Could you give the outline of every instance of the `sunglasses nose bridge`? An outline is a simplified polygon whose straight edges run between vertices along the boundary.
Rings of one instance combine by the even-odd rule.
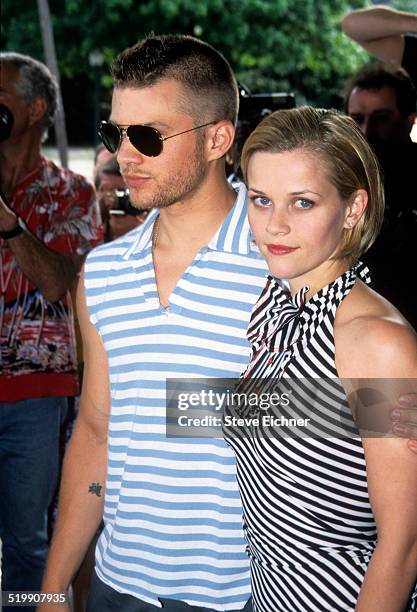
[[[125,127],[118,126],[119,134],[119,142],[117,152],[118,158],[120,155],[125,156],[131,156],[131,150],[130,153],[128,149],[133,148],[137,154],[137,148],[132,142],[129,136],[129,126]],[[129,144],[126,150],[126,142]],[[125,142],[125,146],[123,146],[124,144]]]
[[[120,140],[119,147],[119,149],[123,142],[123,140],[126,138],[130,143],[130,140],[128,134],[128,128],[126,127],[119,127]]]

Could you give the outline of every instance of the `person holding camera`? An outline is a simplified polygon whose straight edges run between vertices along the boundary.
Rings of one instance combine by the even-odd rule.
[[[31,57],[15,53],[0,53],[1,82],[0,103],[8,111],[1,115],[7,118],[9,129],[6,133],[3,122],[0,146],[0,379],[0,537],[2,541],[2,591],[39,590],[48,550],[47,533],[47,511],[55,491],[57,481],[60,425],[66,413],[67,397],[79,393],[72,310],[68,291],[76,284],[78,272],[87,252],[101,240],[101,223],[93,187],[83,177],[58,167],[41,155],[41,145],[53,120],[57,104],[57,83],[47,67]]]
[[[130,202],[129,195],[125,182],[121,174],[119,165],[114,155],[97,167],[95,178],[95,186],[102,219],[104,227],[104,241],[108,242],[120,237],[143,223],[150,211],[133,207]]]

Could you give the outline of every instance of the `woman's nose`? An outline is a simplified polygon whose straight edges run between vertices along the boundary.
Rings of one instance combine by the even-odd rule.
[[[273,207],[266,227],[266,231],[272,235],[287,234],[290,232],[290,226],[287,211]]]

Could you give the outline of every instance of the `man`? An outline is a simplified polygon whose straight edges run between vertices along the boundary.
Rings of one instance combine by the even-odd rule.
[[[410,142],[410,131],[415,121],[416,94],[404,73],[394,68],[402,66],[417,87],[417,15],[382,6],[351,11],[342,20],[342,29],[347,35],[380,60],[392,64],[392,68],[379,68],[389,76],[379,76],[378,87],[363,87],[357,83],[357,89],[350,94],[348,112],[357,119],[367,137],[374,142],[384,172],[387,209],[384,227],[380,237],[369,255],[369,263],[375,270],[377,288],[400,308],[413,325],[417,327],[417,297],[413,288],[407,287],[409,274],[414,272],[410,264],[414,257],[414,245],[417,233],[417,220],[413,212],[417,207],[412,203],[416,201],[414,178],[417,156],[417,145]]]
[[[47,556],[47,512],[57,484],[60,424],[66,412],[67,396],[77,395],[78,387],[71,305],[67,298],[67,291],[76,283],[78,271],[85,254],[101,237],[98,209],[92,187],[82,177],[59,168],[40,155],[41,143],[53,121],[57,103],[56,82],[45,65],[29,57],[15,53],[0,53],[1,82],[0,101],[15,118],[10,135],[0,143],[0,279],[0,537],[2,541],[2,591],[39,590]]]
[[[99,167],[105,163],[111,158],[113,154],[101,143],[95,149],[94,157],[93,176],[94,181],[96,179],[97,171]]]
[[[376,289],[393,302],[410,322],[417,329],[417,296],[409,285],[414,275],[414,247],[417,234],[417,214],[415,176],[415,169],[417,165],[417,143],[413,143],[410,138],[410,132],[415,120],[417,95],[410,78],[401,68],[386,64],[371,64],[364,67],[349,80],[346,87],[346,111],[357,123],[377,154],[383,172],[386,203],[384,225],[380,235],[365,259],[370,265]]]
[[[153,36],[124,51],[113,64],[114,90],[110,123],[102,126],[102,138],[116,154],[134,205],[141,208],[155,208],[137,231],[94,251],[86,262],[85,293],[80,289],[78,304],[84,340],[86,366],[80,414],[65,462],[58,522],[43,585],[44,592],[65,592],[100,522],[104,506],[104,528],[96,551],[96,570],[88,610],[148,612],[162,608],[173,611],[250,610],[250,585],[233,455],[222,439],[190,438],[177,440],[165,436],[166,378],[233,377],[240,374],[250,355],[245,335],[250,313],[265,280],[266,266],[253,246],[246,216],[246,193],[242,185],[237,194],[225,179],[224,158],[233,141],[238,96],[235,79],[225,59],[211,47],[189,36]]]
[[[382,61],[401,66],[407,71],[413,82],[417,87],[417,13],[410,13],[380,6],[352,11],[344,17],[341,24],[344,33],[359,44],[370,53]]]
[[[151,209],[157,207],[137,231],[96,251],[86,269],[88,311],[81,295],[78,310],[84,336],[86,369],[79,417],[65,463],[58,524],[43,588],[48,591],[65,591],[98,525],[102,514],[103,486],[106,479],[108,416],[110,412],[109,375],[112,380],[112,414],[109,430],[109,456],[103,531],[96,552],[96,575],[90,610],[154,610],[163,606],[173,610],[242,610],[250,599],[249,570],[241,526],[241,510],[232,451],[221,439],[174,440],[165,437],[165,377],[238,376],[250,355],[245,333],[250,312],[264,282],[266,267],[250,240],[244,189],[237,194],[225,179],[224,158],[233,141],[238,99],[236,82],[227,61],[211,47],[191,37],[152,37],[121,54],[112,68],[115,81],[110,127],[101,130],[106,141],[120,134],[116,125],[128,129],[117,149],[120,167],[135,207]],[[107,311],[112,338],[108,337],[99,304]],[[108,292],[102,290],[108,274],[115,275]]]
[[[129,195],[117,161],[116,156],[112,155],[107,161],[98,166],[94,181],[99,205],[104,228],[105,242],[113,240],[123,235],[141,224],[146,218],[148,211],[135,208],[130,204]]]
[[[403,146],[411,144],[410,133],[416,117],[416,91],[409,77],[403,69],[387,64],[368,64],[352,76],[346,84],[346,106],[348,114],[354,118],[369,141],[378,149],[388,146]]]

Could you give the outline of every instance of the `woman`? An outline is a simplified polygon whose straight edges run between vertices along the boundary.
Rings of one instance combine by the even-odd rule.
[[[253,344],[252,360],[244,374],[240,391],[259,389],[259,377],[273,382],[261,386],[269,392],[290,389],[290,380],[320,379],[329,396],[316,392],[319,409],[311,429],[300,435],[277,435],[277,427],[259,424],[251,411],[252,420],[245,421],[247,435],[238,435],[232,426],[225,432],[236,453],[252,573],[254,609],[258,612],[354,612],[400,612],[417,609],[415,586],[417,570],[417,466],[403,439],[362,437],[342,411],[358,408],[346,394],[349,380],[353,398],[363,397],[363,386],[384,394],[397,393],[395,378],[417,378],[417,344],[415,334],[395,308],[367,286],[368,272],[357,259],[377,237],[383,215],[383,194],[376,158],[353,120],[337,113],[307,107],[274,113],[265,119],[250,136],[243,149],[242,166],[248,187],[249,217],[255,239],[271,270],[267,284],[253,312],[247,336]],[[303,394],[293,387],[294,413],[300,413]],[[340,415],[335,419],[331,412],[339,392]],[[286,411],[284,401],[272,410],[275,415]],[[278,280],[287,279],[290,287]]]

